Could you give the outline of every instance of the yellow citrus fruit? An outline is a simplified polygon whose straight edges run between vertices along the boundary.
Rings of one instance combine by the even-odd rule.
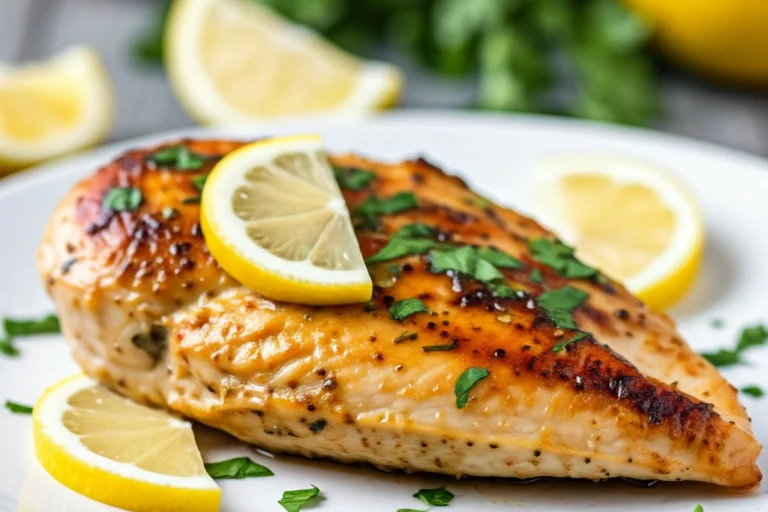
[[[348,210],[318,136],[306,135],[268,139],[243,146],[217,163],[206,181],[201,200],[201,223],[210,252],[223,269],[247,287],[268,298],[289,302],[323,305],[364,302],[371,298],[372,283],[357,242]]]
[[[202,123],[212,123],[269,118],[286,115],[323,112],[358,113],[394,105],[402,89],[402,76],[398,69],[386,63],[361,61],[337,48],[306,28],[289,23],[267,8],[252,0],[173,0],[166,32],[166,67],[172,88],[177,98],[188,113]]]
[[[7,66],[0,64],[0,175],[17,169],[96,144],[106,136],[112,123],[114,111],[113,88],[108,75],[95,51],[85,47],[75,47],[45,62],[29,63],[18,66]]]
[[[543,162],[535,172],[534,208],[541,221],[576,247],[577,255],[618,281],[656,310],[666,309],[682,297],[695,280],[701,262],[704,244],[704,229],[703,218],[694,197],[680,181],[664,170],[643,162],[625,159],[588,156],[560,157]]]
[[[655,32],[660,49],[671,58],[688,68],[721,80],[745,85],[768,86],[768,0],[625,0],[626,4],[646,21]]]
[[[138,512],[168,512],[181,510],[193,512],[215,512],[219,510],[220,491],[206,471],[189,423],[161,411],[137,404],[116,394],[87,377],[80,375],[63,380],[46,391],[34,407],[33,418],[36,455],[42,467],[60,483],[76,492],[106,505]]]

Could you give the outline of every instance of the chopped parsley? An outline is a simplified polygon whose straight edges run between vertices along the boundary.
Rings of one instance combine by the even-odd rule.
[[[102,203],[102,207],[106,210],[113,212],[128,211],[134,211],[143,203],[143,196],[140,189],[133,187],[114,187],[109,189],[103,198]]]
[[[240,457],[213,463],[205,463],[204,465],[207,473],[214,479],[240,479],[254,477],[259,477],[272,476],[274,473],[269,469],[264,466],[254,462],[246,457]]]
[[[447,506],[455,496],[449,491],[443,487],[427,489],[421,489],[412,496],[421,500],[428,505],[433,506]]]
[[[760,387],[756,385],[746,386],[741,388],[740,391],[743,393],[756,398],[760,398],[764,396],[764,390]]]
[[[497,267],[515,269],[519,269],[523,268],[523,263],[519,260],[505,253],[493,248],[487,247],[482,247],[477,249],[478,255],[481,259]]]
[[[413,331],[405,331],[399,335],[394,339],[394,343],[397,344],[407,341],[413,341],[418,339],[418,333]]]
[[[154,163],[159,166],[168,167],[172,167],[178,170],[185,171],[191,171],[200,169],[205,163],[206,157],[192,152],[185,146],[174,146],[158,150],[154,153],[147,156],[146,159]]]
[[[327,423],[327,421],[323,419],[320,419],[313,422],[309,425],[309,428],[311,432],[316,433],[321,432],[326,427]]]
[[[716,352],[704,353],[700,354],[716,367],[722,367],[740,364],[742,363],[740,353],[734,350],[728,349],[720,349]]]
[[[463,247],[435,250],[430,253],[430,272],[438,273],[447,271],[460,272],[486,284],[495,297],[508,298],[513,297],[515,292],[505,281],[504,275],[500,272],[496,265],[500,263],[507,268],[519,268],[518,264],[523,265],[515,259],[494,249],[463,246]]]
[[[60,326],[58,316],[51,314],[39,319],[30,319],[16,320],[9,318],[3,319],[3,326],[6,334],[0,338],[0,353],[9,357],[15,357],[19,355],[18,349],[14,346],[13,342],[16,337],[21,337],[39,334],[60,333]]]
[[[469,392],[482,380],[488,377],[490,373],[488,369],[481,367],[471,367],[466,370],[460,375],[455,384],[454,391],[456,399],[456,405],[459,409],[463,408],[467,405],[469,397]]]
[[[529,246],[533,259],[550,267],[563,277],[576,279],[593,277],[598,274],[597,270],[580,262],[574,255],[574,249],[558,240],[553,241],[545,238],[540,238],[529,241]]]
[[[192,185],[199,191],[202,192],[208,177],[207,173],[206,175],[202,175],[194,176],[191,180]],[[200,203],[202,198],[201,195],[184,198],[182,201],[182,204],[196,204]]]
[[[408,298],[396,302],[392,305],[389,311],[392,318],[396,320],[401,321],[414,314],[428,312],[427,306],[420,300],[416,298]]]
[[[439,245],[437,242],[428,237],[433,236],[434,230],[423,224],[417,223],[404,226],[392,235],[388,243],[376,254],[366,259],[366,263],[371,264],[395,259],[409,255],[423,254]]]
[[[757,325],[744,328],[734,349],[720,349],[715,352],[707,352],[700,354],[712,364],[717,367],[722,367],[740,364],[743,362],[741,356],[743,352],[753,347],[762,346],[768,342],[768,330],[762,323]]]
[[[744,328],[741,333],[737,345],[736,350],[740,352],[752,347],[765,345],[768,340],[768,330],[762,323],[754,326]]]
[[[320,491],[316,486],[312,485],[311,489],[292,490],[284,492],[282,498],[277,502],[288,512],[299,512],[304,505],[319,495]]]
[[[542,274],[540,270],[536,268],[534,268],[531,272],[529,277],[532,282],[539,283],[543,283],[544,279]]]
[[[33,407],[21,404],[6,400],[5,404],[5,408],[11,412],[17,414],[32,414],[33,410]]]
[[[39,334],[61,333],[60,324],[57,316],[52,313],[40,319],[32,319],[16,320],[9,318],[3,319],[3,324],[6,334],[11,337],[25,336]]]
[[[447,344],[428,345],[421,348],[426,353],[442,351],[449,351],[454,349],[458,347],[458,343],[453,342],[455,343]]]
[[[206,174],[202,175],[194,176],[191,180],[191,181],[193,185],[198,191],[202,191],[204,187],[206,181],[209,175]]]
[[[587,337],[588,334],[581,332],[575,335],[571,338],[565,341],[555,344],[552,349],[552,352],[557,353],[565,349],[566,346],[579,341]]]
[[[504,278],[503,274],[492,264],[485,260],[480,258],[476,248],[469,246],[462,246],[464,247],[453,248],[437,251],[433,251],[430,255],[430,270],[434,273],[440,273],[448,271],[453,271],[468,275],[480,281],[485,282]]]
[[[418,207],[418,203],[415,195],[410,192],[401,192],[391,197],[382,199],[375,195],[371,195],[352,212],[352,216],[362,219],[364,227],[372,227],[377,226],[380,215],[400,213]]]
[[[721,319],[717,318],[711,320],[710,324],[712,328],[719,329],[723,328],[725,325],[725,321]]]
[[[373,172],[363,170],[358,168],[348,167],[333,166],[334,176],[340,187],[351,190],[361,190],[367,187],[375,180],[376,176]]]
[[[15,357],[20,354],[17,348],[13,344],[12,339],[8,336],[0,337],[0,353],[9,357]]]
[[[557,327],[567,329],[578,329],[571,314],[572,310],[584,303],[588,297],[588,293],[576,288],[569,286],[565,286],[561,288],[547,291],[543,293],[536,299],[536,303],[546,312]]]

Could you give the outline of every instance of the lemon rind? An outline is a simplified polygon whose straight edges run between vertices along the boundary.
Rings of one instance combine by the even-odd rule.
[[[86,449],[77,436],[61,425],[61,418],[67,407],[67,398],[77,392],[100,384],[86,376],[76,375],[60,382],[47,390],[35,405],[33,414],[35,450],[40,465],[54,478],[65,486],[96,501],[115,507],[136,510],[145,505],[144,510],[185,510],[207,512],[218,510],[220,491],[212,479],[207,475],[188,477],[177,477],[149,472],[132,465],[120,463],[98,455]],[[191,428],[191,424],[169,416],[169,426]]]
[[[208,11],[221,0],[174,0],[169,14],[166,35],[165,55],[166,69],[172,89],[184,110],[197,121],[203,124],[212,124],[253,120],[254,116],[246,114],[233,106],[223,98],[211,80],[199,56],[197,45],[200,35],[189,27],[198,29],[204,25]],[[381,61],[361,61],[361,68],[353,92],[344,102],[326,109],[324,113],[353,114],[389,107],[396,103],[403,85],[403,75],[397,67]],[[285,37],[293,36],[297,40],[316,38],[323,41],[319,35],[307,28],[293,25],[283,21],[267,7],[254,4],[248,8],[258,9],[262,17],[270,23],[284,25],[277,30],[289,32]]]
[[[663,309],[680,299],[694,281],[701,262],[705,239],[705,230],[702,215],[696,200],[687,187],[673,174],[653,164],[637,159],[614,155],[579,153],[548,158],[541,161],[534,172],[535,208],[543,224],[557,227],[558,234],[567,242],[574,243],[577,238],[565,215],[558,207],[558,182],[562,177],[582,171],[605,175],[620,183],[636,183],[648,186],[658,193],[660,198],[674,213],[677,223],[671,246],[638,275],[625,280],[624,285],[656,309]]]
[[[231,196],[241,183],[242,173],[232,171],[261,165],[285,151],[321,151],[323,147],[320,137],[316,135],[297,135],[260,141],[243,147],[224,157],[209,175],[202,196],[202,208],[201,225],[209,250],[219,264],[238,281],[267,297],[277,297],[281,300],[311,304],[336,304],[348,302],[364,302],[370,298],[372,291],[370,276],[362,260],[360,268],[349,270],[332,270],[319,268],[306,261],[298,262],[284,260],[260,247],[246,236],[243,222],[231,210]],[[343,197],[335,181],[331,180],[332,193],[335,199],[343,202]],[[336,213],[346,215],[349,222],[348,212]]]
[[[84,46],[75,46],[47,61],[26,64],[18,68],[0,67],[0,82],[11,86],[16,73],[35,73],[58,72],[70,74],[81,81],[85,108],[76,124],[64,131],[57,131],[46,137],[32,140],[12,138],[4,135],[0,132],[0,169],[8,169],[24,167],[41,161],[95,145],[105,137],[115,117],[113,85],[109,76],[97,53],[91,48]]]

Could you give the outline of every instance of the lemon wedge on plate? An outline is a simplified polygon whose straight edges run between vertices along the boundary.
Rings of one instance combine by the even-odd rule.
[[[212,123],[265,118],[302,113],[335,112],[359,113],[389,106],[396,102],[402,88],[402,76],[398,69],[388,64],[362,61],[335,47],[310,30],[287,22],[268,8],[253,0],[174,0],[167,23],[165,62],[172,89],[184,109],[193,117],[202,123]]]
[[[704,243],[704,226],[702,214],[692,193],[673,175],[651,164],[629,159],[582,155],[561,157],[542,162],[534,174],[534,212],[542,222],[576,247],[578,256],[620,282],[655,310],[663,310],[679,300],[694,282],[702,258]]]
[[[109,131],[114,113],[113,95],[111,82],[97,54],[91,49],[84,47],[75,47],[46,62],[25,64],[15,67],[0,65],[0,174],[20,168],[93,145],[101,141]]]
[[[190,424],[164,412],[140,405],[118,395],[85,376],[77,376],[64,380],[47,390],[35,405],[33,414],[35,449],[40,464],[48,473],[65,486],[96,501],[122,509],[142,512],[182,510],[193,512],[211,512],[219,510],[220,490],[206,472]]]
[[[364,302],[371,298],[372,283],[356,239],[349,213],[318,136],[306,135],[268,139],[247,145],[229,154],[216,165],[208,177],[202,194],[201,209],[201,224],[209,250],[223,269],[247,287],[270,299],[307,304],[324,305]]]

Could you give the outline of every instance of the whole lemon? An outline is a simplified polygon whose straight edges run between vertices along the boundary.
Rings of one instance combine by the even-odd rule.
[[[650,25],[655,33],[661,51],[682,66],[717,79],[742,85],[757,86],[768,86],[768,0],[624,0],[629,7]]]

